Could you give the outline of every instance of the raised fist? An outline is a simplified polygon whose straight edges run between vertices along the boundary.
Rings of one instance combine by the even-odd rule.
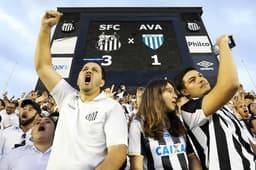
[[[42,26],[50,28],[57,24],[60,18],[63,14],[57,11],[52,10],[48,10],[43,17],[41,22],[42,24]]]

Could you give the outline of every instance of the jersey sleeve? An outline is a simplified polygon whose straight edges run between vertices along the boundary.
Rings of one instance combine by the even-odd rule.
[[[115,102],[116,103],[113,107],[108,114],[104,128],[105,133],[106,135],[106,139],[107,147],[114,145],[123,144],[128,145],[128,126],[126,118],[121,106],[119,103]]]
[[[133,119],[130,126],[129,133],[129,138],[128,153],[130,156],[135,155],[143,155],[142,145],[143,141],[143,134],[140,122],[136,119]]]
[[[181,107],[182,112],[181,110],[182,117],[184,121],[185,124],[191,129],[193,129],[195,127],[201,126],[207,122],[210,118],[212,116],[208,116],[208,118],[204,113],[202,107],[202,99],[204,98],[199,98],[201,99],[193,99],[189,101]]]
[[[71,93],[77,91],[74,88],[63,79],[62,80],[58,82],[56,86],[52,89],[51,94],[54,98],[58,106],[58,108],[61,108],[61,105],[66,96]]]

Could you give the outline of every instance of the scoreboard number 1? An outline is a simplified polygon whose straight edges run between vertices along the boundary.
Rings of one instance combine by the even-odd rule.
[[[157,55],[154,55],[150,57],[154,60],[153,61],[152,65],[161,65],[161,64],[158,60],[158,56]]]

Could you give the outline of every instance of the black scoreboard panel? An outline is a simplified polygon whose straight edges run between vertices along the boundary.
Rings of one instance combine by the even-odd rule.
[[[215,83],[217,72],[218,62],[211,50],[211,43],[201,18],[202,10],[200,7],[196,8],[190,8],[185,8],[57,8],[64,14],[62,17],[55,30],[52,40],[52,50],[53,68],[75,87],[78,73],[83,65],[89,61],[96,61],[100,63],[106,71],[106,86],[110,86],[113,84],[119,85],[123,84],[130,88],[134,88],[140,86],[145,86],[149,80],[154,79],[165,78],[172,79],[175,74],[182,69],[188,67],[195,67],[206,75],[210,80],[211,84]],[[36,88],[42,86],[40,80]]]

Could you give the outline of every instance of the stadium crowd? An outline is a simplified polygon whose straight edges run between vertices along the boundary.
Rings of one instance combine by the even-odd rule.
[[[25,100],[29,100],[33,101],[39,105],[41,111],[40,116],[28,127],[31,129],[36,126],[42,117],[52,117],[56,123],[59,115],[58,108],[54,99],[54,98],[45,91],[41,92],[32,90],[26,94],[22,92],[21,96],[9,98],[5,92],[0,99],[0,159],[6,155],[7,159],[15,165],[20,167],[22,169],[27,166],[31,169],[46,169],[46,166],[48,159],[42,159],[40,167],[41,168],[32,166],[32,163],[35,157],[29,156],[30,153],[23,153],[29,155],[23,159],[18,160],[20,155],[23,151],[19,148],[25,147],[22,145],[32,145],[33,147],[33,142],[31,140],[32,130],[28,130],[24,133],[20,124],[21,119],[22,115],[22,108],[21,103]],[[256,94],[253,92],[246,92],[241,85],[237,92],[227,104],[228,107],[232,110],[236,117],[243,125],[248,131],[256,142]],[[106,95],[114,99],[120,103],[123,109],[123,113],[125,114],[127,121],[129,127],[132,119],[134,119],[138,111],[138,107],[140,103],[142,95],[146,87],[138,87],[135,93],[129,93],[124,84],[119,87],[114,88],[114,86],[105,88],[104,91]],[[129,169],[131,163],[127,162],[126,169]],[[22,144],[22,141],[26,141],[24,138],[27,138],[28,142]],[[17,129],[17,133],[12,131],[13,128]],[[16,160],[21,161],[21,165],[16,162]],[[10,168],[6,168],[7,170],[12,169]],[[25,137],[24,134],[28,134]],[[8,154],[11,150],[12,152]],[[129,157],[126,158],[129,160]]]
[[[199,170],[203,169],[216,170],[220,169],[229,170],[255,170],[256,142],[256,104],[255,93],[244,92],[243,86],[239,83],[235,65],[228,43],[228,35],[223,35],[218,38],[216,43],[219,47],[220,53],[219,70],[216,85],[212,88],[204,76],[194,68],[188,68],[177,74],[173,81],[160,79],[149,81],[147,86],[137,88],[134,94],[129,92],[123,84],[115,90],[115,86],[104,88],[105,80],[104,68],[97,62],[86,62],[80,70],[77,81],[78,89],[72,87],[51,66],[50,41],[51,28],[57,23],[62,14],[55,11],[47,11],[42,19],[35,56],[35,67],[40,79],[50,93],[46,91],[40,92],[33,90],[27,94],[23,93],[17,98],[13,97],[9,99],[6,92],[0,99],[0,170],[68,170],[72,169],[79,170],[88,170],[92,169],[101,170],[132,169],[130,170],[152,169]]]

